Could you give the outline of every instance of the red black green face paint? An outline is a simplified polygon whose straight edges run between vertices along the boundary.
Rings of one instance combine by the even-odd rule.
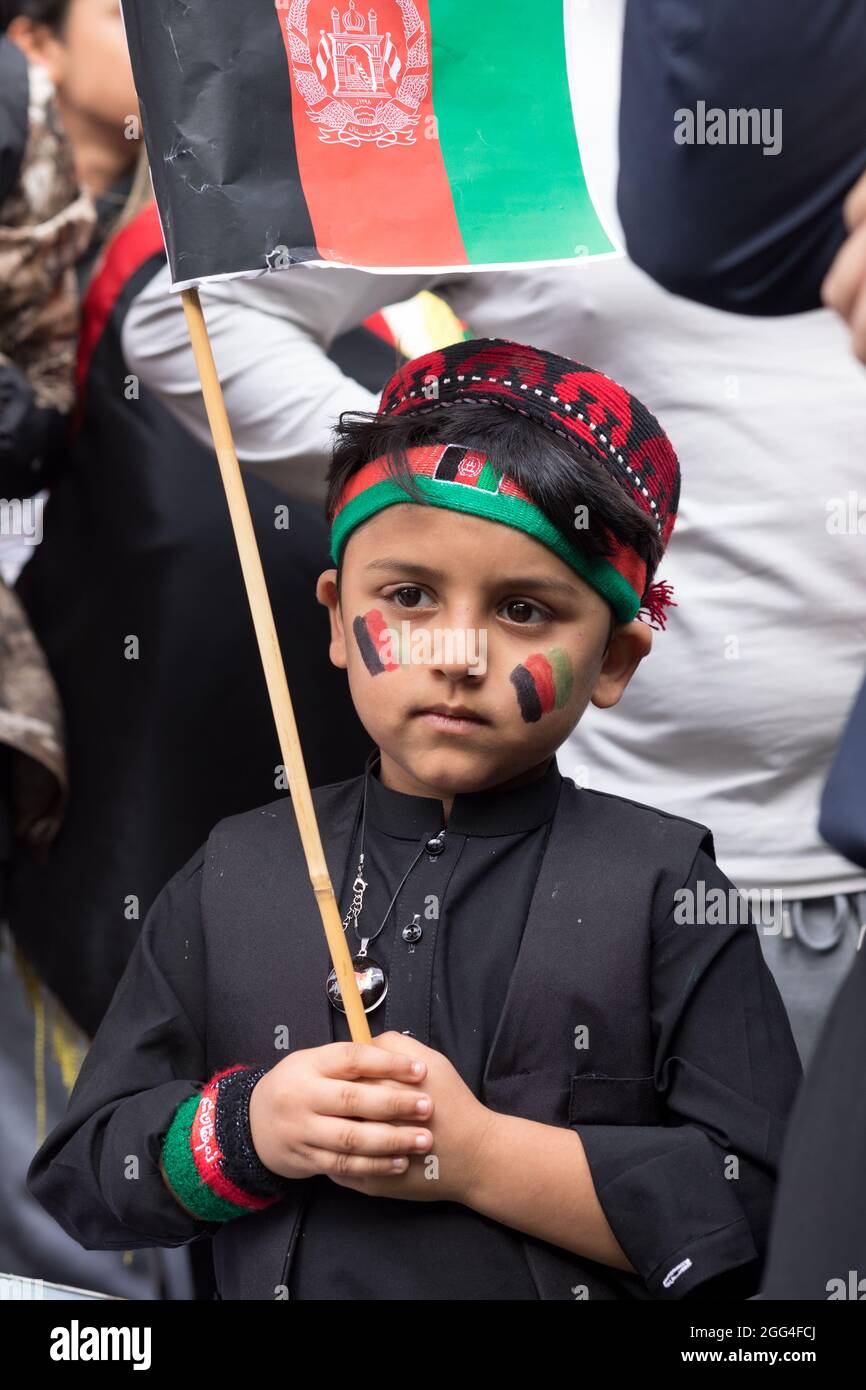
[[[399,664],[390,659],[389,642],[389,627],[381,611],[377,609],[371,609],[366,614],[355,617],[353,624],[353,630],[362,658],[369,673],[374,676],[387,671],[399,670]]]
[[[558,647],[550,649],[545,653],[536,653],[529,656],[511,672],[510,679],[515,688],[522,717],[525,722],[536,722],[545,714],[566,704],[572,690],[573,676],[570,659],[564,651]]]

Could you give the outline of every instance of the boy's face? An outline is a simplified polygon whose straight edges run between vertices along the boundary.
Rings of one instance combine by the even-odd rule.
[[[352,532],[344,552],[339,603],[334,568],[320,575],[316,596],[330,611],[332,662],[347,671],[353,700],[362,723],[381,751],[383,784],[411,794],[447,798],[461,792],[516,785],[532,779],[571,732],[590,701],[603,708],[616,704],[651,642],[651,630],[640,621],[618,625],[608,646],[612,610],[604,599],[545,546],[512,527],[436,507],[409,503],[388,507]],[[474,718],[452,719],[430,712],[433,707],[468,710]]]

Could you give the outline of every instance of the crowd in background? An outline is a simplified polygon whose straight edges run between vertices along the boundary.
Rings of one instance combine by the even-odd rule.
[[[329,556],[323,505],[331,429],[342,410],[374,409],[382,385],[399,360],[468,335],[511,338],[590,362],[652,403],[683,461],[683,506],[665,567],[679,604],[619,708],[589,713],[557,755],[565,776],[712,826],[720,868],[769,909],[755,925],[790,1018],[807,1077],[794,1119],[767,1282],[768,1295],[803,1297],[795,1276],[827,1246],[864,1253],[863,1219],[846,1220],[866,1137],[861,1091],[866,913],[866,830],[863,810],[866,512],[856,498],[866,420],[866,29],[863,3],[795,7],[797,23],[730,12],[715,27],[700,4],[604,2],[578,62],[597,97],[597,129],[586,175],[619,231],[630,254],[614,261],[478,273],[386,275],[301,264],[282,274],[209,286],[201,294],[256,524],[311,784],[357,776],[371,746],[327,649],[327,621],[313,590]],[[273,799],[279,758],[182,310],[170,283],[141,140],[127,138],[137,104],[117,0],[0,0],[0,490],[39,531],[0,530],[0,993],[0,1269],[133,1297],[189,1297],[208,1285],[201,1250],[185,1251],[83,1252],[23,1193],[26,1165],[64,1101],[157,891],[224,816]],[[754,70],[766,74],[766,105],[784,111],[787,140],[809,145],[811,166],[723,150],[682,179],[669,114],[712,89],[720,106],[738,105]],[[289,538],[272,524],[281,500],[290,506]],[[138,638],[141,660],[124,658],[128,633]]]

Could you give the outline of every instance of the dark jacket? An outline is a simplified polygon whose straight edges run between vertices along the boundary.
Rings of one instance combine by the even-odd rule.
[[[844,198],[866,165],[866,0],[762,0],[757,6],[726,0],[628,0],[623,45],[618,206],[630,257],[665,288],[714,307],[742,313],[787,314],[819,307],[821,282],[846,235],[841,211]],[[734,132],[752,131],[760,118],[781,138],[775,153],[764,154],[765,142],[731,143],[731,111],[744,113],[734,121]],[[708,134],[702,115],[723,110],[725,121],[708,135],[714,142],[722,132],[728,143],[699,143]],[[678,143],[686,133],[684,111],[695,115],[694,143]]]
[[[765,1300],[863,1300],[866,1296],[866,1203],[863,1198],[863,1176],[866,1169],[866,1088],[864,1084],[864,1058],[866,1054],[866,950],[861,947],[828,1015],[791,1116],[785,1144],[761,1298]]]
[[[542,1242],[527,1241],[527,1257],[542,1299],[573,1299],[573,1288],[585,1284],[591,1298],[681,1298],[711,1277],[760,1262],[764,1251],[779,1150],[801,1070],[787,1019],[752,926],[699,927],[674,923],[674,895],[701,861],[717,884],[728,884],[712,862],[712,840],[705,827],[615,797],[577,788],[565,778],[509,989],[485,1069],[480,1098],[490,1109],[579,1130],[601,1202],[637,1274],[624,1274]],[[274,1024],[286,1024],[292,1051],[332,1041],[324,983],[330,964],[291,804],[284,800],[218,824],[203,850],[167,885],[148,918],[113,1002],[82,1067],[67,1114],[34,1158],[27,1180],[32,1193],[86,1249],[186,1244],[209,1230],[177,1206],[158,1172],[160,1141],[178,1105],[216,1071],[234,1063],[274,1064]],[[222,1298],[284,1298],[309,1180],[298,1180],[295,1193],[275,1207],[218,1227],[213,1241],[218,1284]],[[348,845],[364,782],[359,778],[314,790],[313,797],[335,893],[342,902],[348,882]],[[172,909],[201,872],[200,933],[172,933]],[[587,1066],[572,1039],[578,1023],[590,1029],[592,1066]],[[740,1163],[736,1182],[723,1176],[730,1154]],[[687,1259],[692,1265],[665,1287],[665,1277]]]

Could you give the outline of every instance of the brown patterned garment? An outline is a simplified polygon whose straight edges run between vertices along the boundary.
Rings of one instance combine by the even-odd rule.
[[[23,756],[11,760],[11,791],[14,833],[33,845],[50,843],[60,827],[68,786],[62,710],[56,686],[18,598],[13,591],[0,582],[0,744]]]
[[[74,402],[74,371],[78,322],[78,301],[74,265],[89,243],[95,220],[94,204],[78,189],[70,147],[60,125],[54,88],[45,69],[28,62],[28,135],[17,183],[0,207],[0,362],[10,362],[27,376],[38,406],[68,413]],[[9,786],[14,832],[32,844],[49,842],[59,830],[68,787],[61,702],[47,663],[17,597],[0,580],[0,744],[12,750]]]
[[[60,125],[54,89],[46,70],[37,64],[28,63],[28,137],[18,183],[0,208],[0,359],[8,358],[27,376],[39,405],[69,412],[74,400],[74,370],[78,320],[78,307],[74,265],[89,243],[96,215],[91,199],[78,189],[70,147]]]

